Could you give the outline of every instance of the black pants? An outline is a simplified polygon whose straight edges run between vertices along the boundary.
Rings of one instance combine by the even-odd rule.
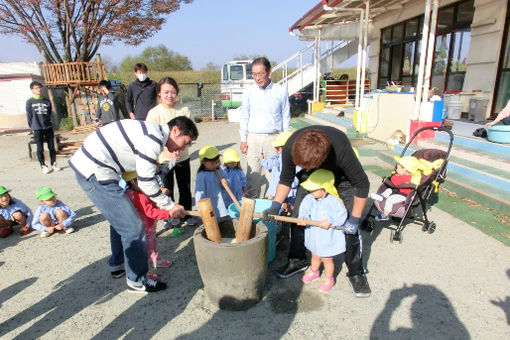
[[[51,164],[52,166],[56,161],[56,155],[54,143],[54,137],[53,128],[41,130],[34,130],[33,132],[34,136],[34,140],[36,144],[37,148],[37,157],[39,162],[41,166],[45,164],[44,155],[44,142],[47,143],[50,156]]]
[[[165,166],[160,174],[162,182],[164,187],[170,190],[170,196],[174,201],[174,172],[179,192],[179,204],[183,206],[185,210],[191,210],[192,206],[191,188],[190,184],[191,182],[190,159],[186,160],[178,163],[177,162],[174,168],[170,170]]]
[[[353,235],[349,234],[345,234],[346,243],[345,262],[348,269],[348,276],[352,276],[364,273],[363,269],[361,251],[361,242],[359,234]],[[291,224],[291,229],[290,248],[288,258],[291,259],[306,259],[306,248],[304,244],[304,227]],[[342,182],[336,187],[340,197],[348,211],[352,211],[354,195],[352,187],[349,182]],[[299,187],[296,196],[295,204],[293,213],[293,217],[298,217],[299,208],[302,201],[308,192],[300,186]]]

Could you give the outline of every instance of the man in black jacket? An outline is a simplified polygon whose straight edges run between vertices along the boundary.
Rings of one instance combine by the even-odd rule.
[[[33,81],[29,86],[34,96],[27,100],[26,105],[27,122],[33,133],[35,142],[37,146],[37,155],[43,174],[49,174],[52,170],[57,171],[61,170],[56,163],[56,153],[54,143],[54,135],[51,118],[52,107],[50,101],[43,97],[43,85],[37,81]],[[44,142],[47,143],[50,156],[51,168],[45,164],[44,153]]]
[[[302,184],[313,171],[320,168],[332,171],[335,176],[335,186],[345,206],[349,212],[349,217],[344,226],[344,231],[346,242],[345,260],[348,270],[347,277],[355,296],[360,297],[368,297],[372,293],[364,273],[361,254],[361,235],[357,232],[361,216],[366,203],[370,183],[346,135],[342,132],[332,127],[322,126],[309,126],[293,133],[284,146],[282,153],[282,167],[280,179],[272,205],[263,213],[266,219],[271,215],[277,214],[289,191],[295,175]],[[293,224],[291,228],[291,238],[287,264],[277,272],[278,277],[287,278],[306,270],[308,264],[304,242],[304,228]],[[293,216],[297,218],[301,202],[308,193],[305,189],[299,186],[296,197]],[[300,166],[303,170],[295,174],[296,165]]]
[[[157,83],[148,78],[147,75],[148,69],[146,65],[142,63],[137,63],[134,68],[137,79],[128,86],[126,97],[126,107],[131,119],[145,120],[149,110],[155,106],[157,101]]]

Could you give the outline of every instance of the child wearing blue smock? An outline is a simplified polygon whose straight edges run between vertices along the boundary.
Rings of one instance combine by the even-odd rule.
[[[233,149],[226,149],[223,154],[223,161],[224,165],[222,168],[226,175],[225,179],[227,180],[229,187],[237,200],[241,200],[243,196],[247,198],[247,181],[246,176],[242,170],[240,166],[240,158],[237,152]],[[233,202],[230,196],[226,196],[226,202],[227,208]]]
[[[290,131],[286,131],[281,133],[271,142],[271,146],[273,146],[274,152],[267,158],[263,158],[266,156],[261,153],[260,158],[261,164],[266,170],[270,172],[270,177],[268,186],[266,191],[265,198],[272,200],[274,197],[276,192],[276,188],[279,182],[282,165],[282,160],[281,156],[282,152],[282,148],[292,133]]]
[[[340,198],[334,185],[334,175],[331,171],[323,169],[318,169],[312,173],[306,181],[301,184],[302,187],[310,192],[303,200],[300,206],[299,211],[298,218],[320,221],[322,226],[306,226],[305,233],[305,246],[312,254],[311,264],[302,277],[302,281],[306,284],[316,280],[320,278],[319,268],[320,270],[321,261],[324,265],[324,276],[318,291],[326,293],[335,285],[334,275],[334,267],[333,256],[341,254],[346,250],[344,233],[341,230],[332,228],[342,226],[348,217],[347,211]]]
[[[9,194],[10,190],[0,185],[0,237],[5,237],[9,235],[13,232],[13,226],[20,225],[19,234],[28,234],[30,231],[30,227],[33,217],[32,211],[20,200],[13,197]]]
[[[220,167],[220,155],[218,149],[211,145],[207,145],[199,150],[199,158],[201,162],[196,178],[195,193],[195,200],[197,205],[200,200],[204,198],[210,198],[216,215],[218,217],[222,217],[227,215],[227,204],[226,204],[228,195],[215,172],[217,170],[222,178],[226,178],[226,174]]]
[[[33,229],[41,231],[40,237],[47,237],[51,235],[56,231],[63,231],[67,234],[74,232],[74,228],[71,226],[76,217],[75,212],[68,206],[59,200],[56,199],[56,194],[48,187],[41,187],[36,192],[36,198],[40,201],[41,205],[37,209],[34,214],[32,225]]]

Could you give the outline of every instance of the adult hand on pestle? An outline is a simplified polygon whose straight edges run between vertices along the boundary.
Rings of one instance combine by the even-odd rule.
[[[282,204],[276,201],[272,201],[272,202],[271,206],[267,209],[263,211],[263,219],[266,221],[271,221],[271,222],[275,221],[274,217],[270,216],[271,215],[278,215],[280,210],[282,206]]]
[[[184,218],[184,208],[182,205],[176,204],[174,204],[176,205],[172,208],[168,210],[171,218]]]

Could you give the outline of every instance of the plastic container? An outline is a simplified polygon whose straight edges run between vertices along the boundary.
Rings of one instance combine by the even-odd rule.
[[[447,113],[448,119],[459,119],[461,118],[462,106],[462,102],[458,101],[453,101],[449,100],[447,104]]]
[[[267,259],[268,263],[274,260],[276,253],[276,241],[277,225],[276,221],[274,222],[262,221],[268,230],[268,254]],[[272,205],[272,200],[262,199],[255,199],[255,212],[261,213]],[[233,203],[228,206],[227,213],[231,218],[239,218],[240,213],[238,207]],[[260,221],[260,218],[254,218],[254,221]]]
[[[488,129],[488,137],[487,135],[488,140],[492,142],[506,144],[510,144],[510,125],[496,125],[489,128]]]

